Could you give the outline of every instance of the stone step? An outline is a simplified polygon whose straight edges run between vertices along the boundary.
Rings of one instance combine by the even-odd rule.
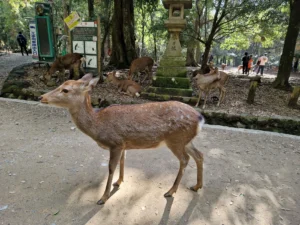
[[[189,78],[170,77],[156,76],[154,78],[153,76],[152,86],[157,87],[172,88],[189,89],[190,89],[190,82]]]
[[[194,105],[197,103],[197,97],[189,97],[177,96],[173,96],[165,94],[158,94],[154,93],[142,92],[141,95],[141,97],[149,100],[156,101],[166,101],[173,100],[182,102],[187,104]]]
[[[191,97],[193,93],[193,91],[192,89],[188,89],[172,88],[154,87],[149,87],[147,90],[148,93],[165,94],[173,96],[178,96]]]

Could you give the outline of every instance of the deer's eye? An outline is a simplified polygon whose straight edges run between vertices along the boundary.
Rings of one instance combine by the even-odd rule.
[[[62,92],[67,93],[68,93],[68,90],[67,89],[63,89]]]

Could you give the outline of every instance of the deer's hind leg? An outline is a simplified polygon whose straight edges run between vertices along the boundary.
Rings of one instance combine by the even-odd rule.
[[[184,145],[176,143],[167,143],[167,145],[173,153],[178,159],[180,163],[180,167],[176,178],[174,183],[170,190],[166,193],[163,195],[166,197],[171,197],[177,190],[182,177],[185,169],[188,163],[190,156],[186,153]]]
[[[190,187],[191,190],[196,191],[199,189],[201,189],[203,184],[203,154],[199,151],[196,148],[193,144],[194,143],[190,142],[185,147],[187,153],[192,156],[196,163],[197,167],[197,184],[194,186]]]

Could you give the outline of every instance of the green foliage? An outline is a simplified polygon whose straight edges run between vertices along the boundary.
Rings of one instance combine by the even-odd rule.
[[[0,42],[5,43],[5,45],[9,46],[13,48],[17,48],[18,46],[16,39],[16,37],[19,31],[23,31],[23,33],[29,41],[29,22],[28,24],[30,18],[34,17],[34,3],[38,0],[29,0],[25,1],[13,0],[7,0],[5,1],[0,1]]]

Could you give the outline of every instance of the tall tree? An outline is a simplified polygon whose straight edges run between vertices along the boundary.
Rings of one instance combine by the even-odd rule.
[[[94,10],[94,0],[88,0],[88,12],[89,20],[94,20],[95,19]]]
[[[266,9],[272,6],[276,8],[276,4],[281,0],[276,0],[275,3],[269,1],[259,0],[255,1],[249,0],[241,0],[237,1],[229,0],[196,0],[196,6],[197,20],[199,24],[200,30],[198,33],[196,29],[189,30],[184,34],[192,37],[202,43],[205,47],[201,68],[202,72],[208,72],[209,70],[207,63],[213,42],[218,42],[222,40],[226,37],[231,35],[233,32],[237,31],[241,32],[247,30],[253,26],[254,20],[249,19],[256,15],[261,11]]]
[[[112,55],[110,60],[110,64],[114,65],[118,68],[124,68],[129,66],[132,60],[136,58],[135,44],[134,25],[134,17],[133,0],[114,0],[114,9],[112,31]]]
[[[300,29],[300,0],[289,0],[290,6],[290,15],[289,22],[285,39],[283,50],[280,61],[278,73],[276,78],[274,82],[273,83],[273,87],[281,89],[290,89],[291,87],[289,83],[289,79],[292,67],[292,63],[297,40]]]

